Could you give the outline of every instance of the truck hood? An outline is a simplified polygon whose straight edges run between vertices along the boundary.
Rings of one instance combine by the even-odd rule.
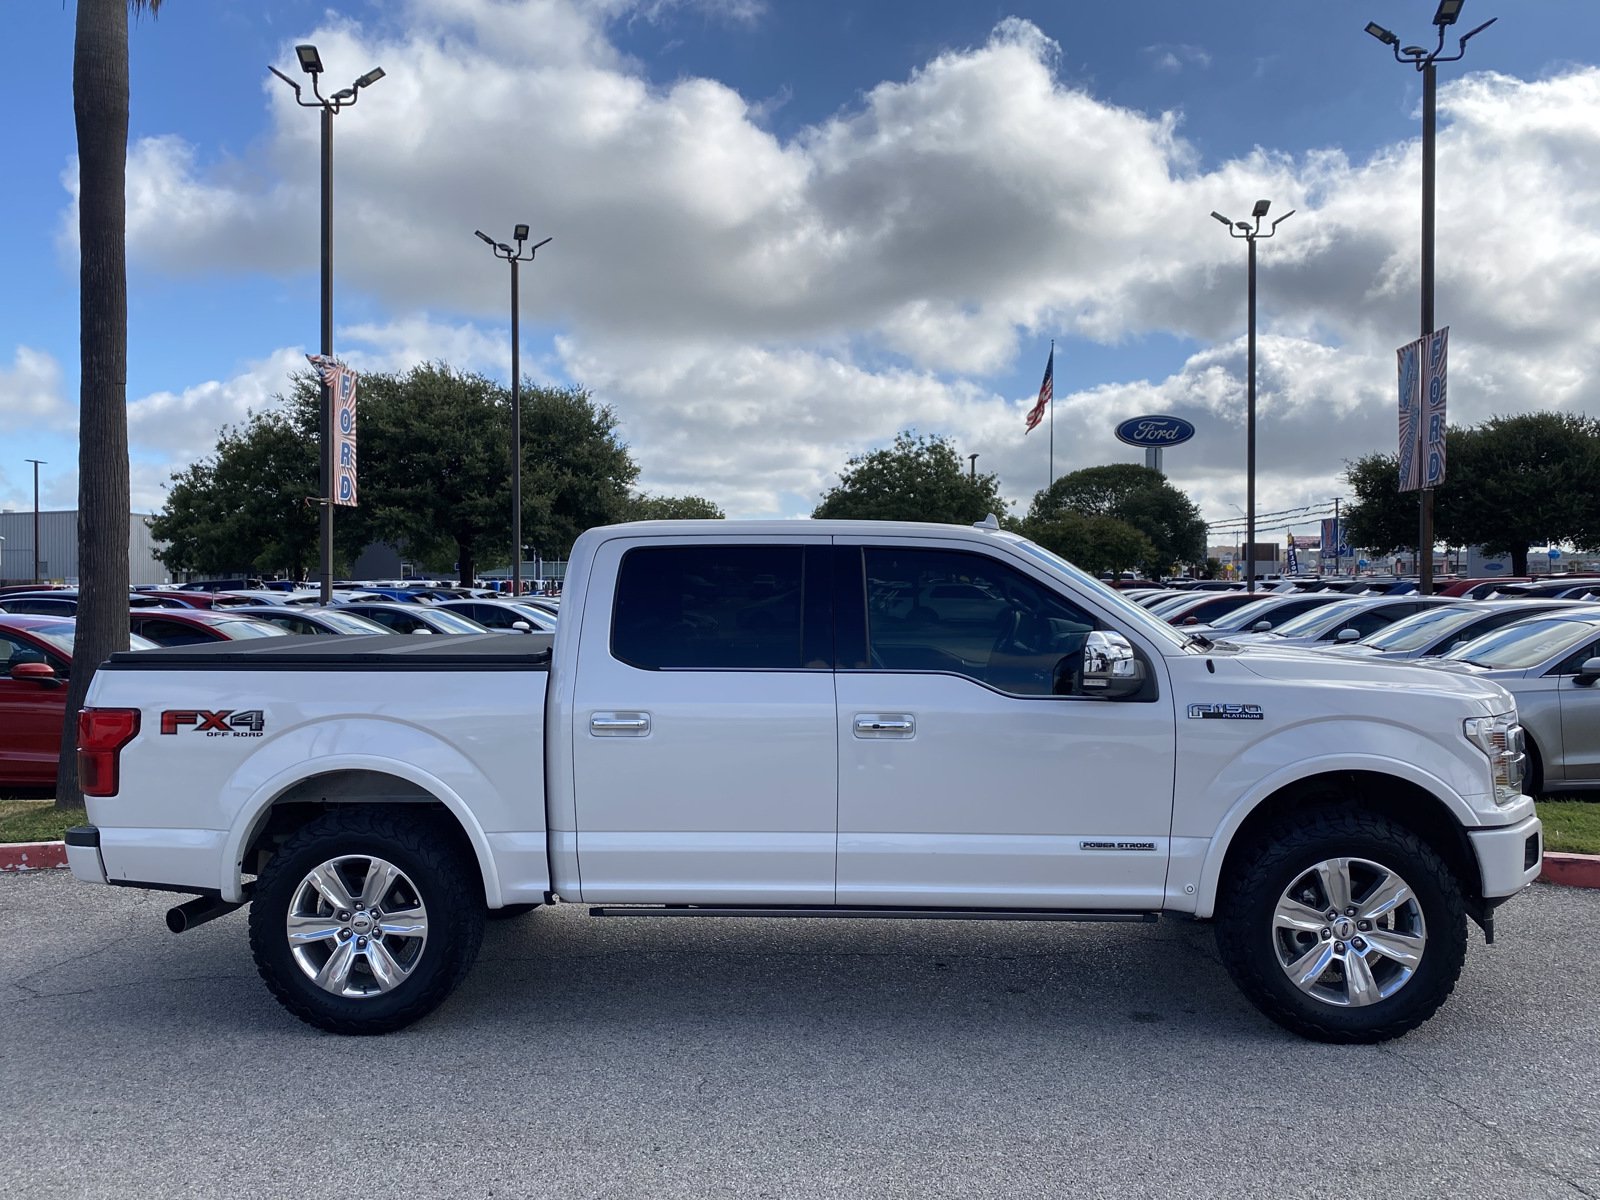
[[[1287,648],[1281,651],[1252,647],[1231,657],[1245,670],[1265,680],[1284,683],[1331,684],[1386,692],[1425,693],[1443,698],[1455,697],[1477,705],[1487,704],[1486,713],[1498,713],[1510,710],[1514,704],[1506,691],[1492,681],[1453,671],[1443,671],[1406,662],[1389,663],[1369,657],[1356,657]]]

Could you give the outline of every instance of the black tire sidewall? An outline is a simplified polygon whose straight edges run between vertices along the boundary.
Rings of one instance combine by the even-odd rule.
[[[414,829],[383,827],[391,822],[362,813],[346,823],[336,815],[320,819],[293,836],[268,864],[258,880],[250,911],[250,938],[258,970],[278,999],[295,1015],[320,1028],[339,1033],[378,1034],[405,1027],[437,1007],[454,988],[475,955],[482,928],[482,899],[468,891],[462,856],[451,852],[433,822],[418,823]],[[410,879],[428,914],[428,933],[421,956],[409,977],[388,993],[359,998],[336,996],[320,988],[294,960],[285,931],[289,905],[304,877],[318,864],[347,855],[379,857],[395,865]],[[475,867],[469,885],[478,887]]]
[[[1335,1042],[1371,1042],[1399,1036],[1429,1018],[1452,993],[1463,963],[1466,943],[1465,908],[1459,887],[1445,862],[1414,834],[1394,825],[1378,833],[1371,817],[1358,822],[1340,820],[1286,833],[1283,841],[1264,847],[1227,898],[1217,926],[1223,961],[1249,998],[1272,1019],[1305,1036]],[[1317,863],[1333,857],[1365,858],[1400,874],[1421,905],[1428,940],[1416,973],[1391,997],[1360,1008],[1346,1008],[1321,1002],[1297,988],[1281,966],[1275,947],[1273,917],[1278,902],[1291,883]]]

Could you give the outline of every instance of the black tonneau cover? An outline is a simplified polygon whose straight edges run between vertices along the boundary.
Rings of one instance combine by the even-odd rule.
[[[423,635],[293,635],[115,653],[100,670],[367,671],[548,671],[553,633],[427,634]]]

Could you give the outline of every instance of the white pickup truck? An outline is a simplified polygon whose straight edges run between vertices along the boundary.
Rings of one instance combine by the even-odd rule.
[[[1469,916],[1492,938],[1492,910],[1539,875],[1542,827],[1521,785],[1521,737],[1513,701],[1499,686],[1417,668],[1239,648],[1181,633],[1042,548],[990,522],[975,527],[859,522],[656,522],[592,529],[575,545],[555,635],[269,639],[117,654],[97,675],[81,719],[79,756],[91,822],[66,838],[72,871],[82,880],[196,894],[167,917],[176,931],[248,904],[252,952],[269,989],[299,1018],[338,1033],[379,1033],[403,1027],[439,1006],[472,965],[486,917],[576,900],[596,914],[1060,920],[1212,919],[1225,967],[1265,1015],[1312,1039],[1362,1043],[1398,1036],[1428,1018],[1451,993],[1464,960]]]

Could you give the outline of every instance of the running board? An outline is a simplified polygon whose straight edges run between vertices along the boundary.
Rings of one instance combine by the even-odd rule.
[[[747,917],[1037,921],[1156,923],[1159,913],[1148,911],[1049,910],[1043,909],[961,909],[842,907],[731,907],[700,905],[629,905],[590,907],[589,916],[596,917]]]

